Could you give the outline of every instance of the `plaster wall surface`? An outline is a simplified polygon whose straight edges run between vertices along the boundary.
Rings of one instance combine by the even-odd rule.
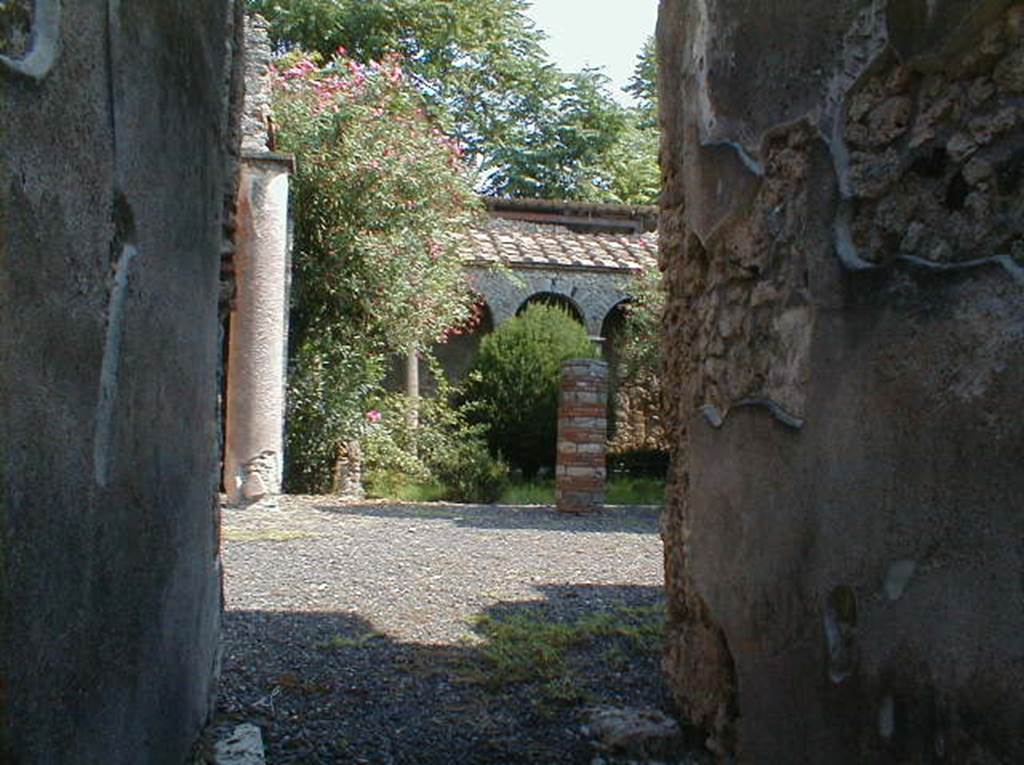
[[[215,672],[221,599],[216,497],[217,476],[218,270],[225,194],[229,194],[230,65],[240,19],[233,2],[183,3],[149,0],[128,3],[43,0],[34,6],[41,58],[0,59],[0,558],[0,761],[32,763],[181,763],[208,713]]]
[[[674,472],[663,526],[669,605],[668,669],[684,713],[709,731],[711,746],[744,762],[1019,762],[1024,756],[1024,422],[1019,405],[1024,378],[1024,69],[1024,5],[1007,2],[852,0],[826,4],[792,0],[763,5],[730,0],[662,0],[659,30],[664,182],[660,238],[669,294],[665,321],[667,418]]]

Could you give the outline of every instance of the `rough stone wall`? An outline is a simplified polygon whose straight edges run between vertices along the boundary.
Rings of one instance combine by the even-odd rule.
[[[611,453],[624,453],[632,451],[657,451],[666,449],[666,438],[663,424],[660,381],[652,378],[637,380],[630,380],[617,385],[610,396],[609,408],[614,407],[614,426],[609,448]]]
[[[241,119],[242,153],[263,153],[274,148],[270,146],[272,127],[272,81],[271,77],[272,51],[267,20],[256,14],[247,14],[245,20],[245,100]]]
[[[221,599],[216,516],[218,328],[218,267],[225,226],[224,199],[232,197],[230,167],[232,55],[237,20],[234,2],[182,3],[142,0],[130,3],[43,0],[34,4],[32,47],[0,62],[0,422],[0,762],[181,763],[208,713],[215,671]]]
[[[712,746],[745,762],[1015,762],[1024,757],[1024,544],[1024,420],[1018,406],[1024,383],[1024,79],[1024,4],[954,0],[786,0],[765,6],[733,0],[662,0],[659,28],[664,182],[660,236],[669,294],[665,321],[667,412],[674,471],[664,525],[670,624],[666,663],[684,713],[709,731]]]
[[[518,310],[530,297],[539,293],[553,293],[570,299],[579,309],[584,318],[587,330],[594,337],[600,336],[604,320],[614,307],[628,298],[627,287],[631,279],[630,272],[575,271],[568,269],[525,268],[497,269],[471,267],[467,269],[472,286],[482,295],[491,311],[495,327],[515,316]]]
[[[589,359],[578,359],[562,362],[559,395],[555,497],[558,510],[567,513],[584,513],[601,509],[605,503],[608,381],[608,368],[605,362]]]

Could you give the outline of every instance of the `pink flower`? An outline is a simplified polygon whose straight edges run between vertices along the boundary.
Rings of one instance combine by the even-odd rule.
[[[365,416],[368,422],[375,423],[380,422],[382,418],[381,412],[377,410],[371,410],[366,412]]]
[[[295,65],[283,72],[282,76],[286,79],[293,79],[307,76],[318,69],[310,59],[303,59]]]

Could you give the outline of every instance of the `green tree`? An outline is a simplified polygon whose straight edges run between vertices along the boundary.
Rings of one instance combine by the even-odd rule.
[[[607,191],[611,201],[632,204],[657,204],[661,181],[658,160],[660,145],[660,132],[658,122],[657,65],[655,38],[650,36],[637,58],[632,78],[624,90],[635,98],[638,104],[627,111],[625,126],[618,132],[614,143],[605,150],[600,161],[600,170],[608,180]]]
[[[409,83],[395,58],[367,66],[339,55],[320,67],[308,58],[295,57],[276,79],[275,108],[281,149],[296,153],[298,169],[293,181],[295,228],[293,304],[291,313],[289,419],[289,484],[293,490],[315,491],[329,489],[334,464],[347,442],[361,434],[366,399],[383,378],[385,358],[392,353],[430,344],[448,328],[468,318],[473,301],[463,276],[456,240],[474,220],[475,196],[454,143],[436,128],[424,111],[421,96]]]
[[[532,478],[540,467],[554,465],[556,445],[558,393],[561,362],[574,358],[595,358],[597,353],[584,328],[561,307],[536,304],[529,307],[519,316],[506,322],[483,340],[475,364],[463,386],[461,397],[467,406],[471,420],[489,425],[488,442],[492,449]]]
[[[638,55],[633,74],[629,83],[624,90],[636,99],[641,117],[640,127],[656,127],[658,122],[658,81],[657,72],[658,68],[656,40],[652,34],[646,41],[641,51]]]
[[[553,65],[542,47],[544,36],[526,16],[527,1],[523,0],[252,0],[249,5],[270,20],[272,36],[281,48],[301,47],[328,57],[342,46],[354,60],[365,63],[396,53],[402,57],[406,69],[431,106],[433,115],[463,146],[470,161],[478,168],[482,191],[493,194],[612,201],[617,198],[607,175],[610,165],[602,161],[628,124],[627,114],[608,95],[605,77],[594,71],[565,75]]]
[[[625,384],[660,385],[662,351],[661,347],[662,319],[665,303],[665,296],[662,275],[657,269],[649,269],[635,276],[627,287],[632,299],[628,305],[622,336],[622,343],[619,353],[619,380]]]

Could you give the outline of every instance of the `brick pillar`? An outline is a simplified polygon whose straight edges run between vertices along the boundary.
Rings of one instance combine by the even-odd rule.
[[[590,512],[601,508],[605,502],[608,368],[605,362],[588,359],[564,361],[561,372],[556,475],[556,504],[559,511],[570,513]]]

